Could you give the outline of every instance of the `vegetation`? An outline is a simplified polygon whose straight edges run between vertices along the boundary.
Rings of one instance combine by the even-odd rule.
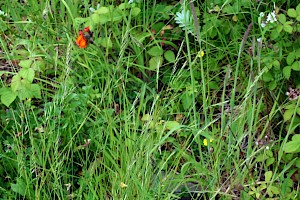
[[[5,0],[0,3],[0,74],[1,78],[0,93],[0,138],[0,199],[299,199],[300,161],[300,78],[300,5],[297,1],[283,0],[263,1],[235,0],[176,1],[142,0],[106,0],[90,1],[52,0],[48,1],[32,0]]]

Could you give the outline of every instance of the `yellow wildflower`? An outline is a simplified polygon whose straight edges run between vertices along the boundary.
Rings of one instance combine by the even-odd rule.
[[[200,51],[199,53],[198,51],[197,57],[200,58],[204,56],[204,51]]]
[[[209,140],[205,139],[203,141],[204,146],[207,146],[208,145],[208,141]],[[213,139],[210,139],[210,143],[214,142],[213,141]]]
[[[120,185],[121,188],[125,188],[129,185],[127,185],[123,182],[121,182]]]

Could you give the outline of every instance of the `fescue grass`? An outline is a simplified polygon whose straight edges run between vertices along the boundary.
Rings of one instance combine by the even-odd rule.
[[[212,43],[208,36],[199,38],[192,37],[188,30],[183,31],[176,55],[176,62],[152,71],[147,70],[149,56],[146,50],[154,43],[140,44],[132,38],[132,31],[141,31],[158,37],[160,33],[151,33],[150,26],[163,20],[155,17],[153,9],[159,2],[155,1],[145,1],[138,5],[141,9],[140,17],[127,16],[119,23],[106,24],[97,28],[98,35],[94,35],[94,41],[97,37],[114,39],[114,49],[101,47],[91,44],[85,49],[78,48],[75,43],[79,26],[76,21],[76,17],[88,17],[91,13],[88,8],[97,6],[87,1],[40,1],[32,0],[24,3],[6,1],[0,4],[11,17],[7,32],[1,36],[1,63],[7,62],[12,69],[7,74],[16,74],[20,67],[11,63],[30,58],[44,61],[44,71],[35,74],[35,81],[42,85],[42,99],[15,100],[8,109],[2,104],[1,117],[1,179],[0,195],[4,199],[179,199],[185,197],[203,199],[254,199],[255,195],[243,196],[260,185],[255,183],[264,181],[265,171],[273,171],[272,182],[282,180],[292,164],[284,166],[281,162],[284,146],[291,133],[291,126],[285,135],[283,125],[278,118],[282,115],[282,106],[278,101],[279,95],[266,90],[261,80],[264,71],[259,61],[245,54],[245,44],[249,46],[256,36],[248,32],[248,37],[242,38],[250,23],[246,23],[240,36],[229,42],[220,28],[216,28],[219,47]],[[268,156],[270,152],[274,154],[276,164],[268,165],[257,160],[258,156]],[[183,95],[186,90],[191,103],[188,109],[183,109]],[[256,145],[267,135],[273,141],[262,145]],[[161,89],[160,82],[168,73],[170,77]],[[265,189],[258,190],[262,198],[268,198]],[[204,11],[208,9],[208,4],[204,3],[198,10]],[[205,55],[199,58],[194,54],[205,50]],[[108,1],[100,1],[101,6],[110,5]],[[169,1],[173,7],[180,6],[177,2]],[[272,148],[280,152],[276,159]],[[220,67],[212,58],[224,64]],[[212,85],[212,81],[217,82],[217,90]],[[254,44],[255,52],[262,50]],[[274,99],[266,105],[267,97]],[[275,121],[280,125],[272,129]],[[253,11],[250,15],[254,18],[257,13]],[[8,84],[2,80],[1,87]],[[175,15],[168,20],[170,24]],[[204,146],[204,139],[209,143]]]

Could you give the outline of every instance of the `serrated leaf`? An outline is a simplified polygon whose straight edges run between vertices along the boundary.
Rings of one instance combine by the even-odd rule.
[[[17,95],[9,88],[1,88],[1,101],[5,106],[9,107],[12,102],[16,99]]]
[[[30,82],[32,82],[34,78],[34,70],[31,68],[22,68],[19,72],[20,76],[25,79],[26,79]]]
[[[148,54],[154,57],[157,56],[161,56],[163,53],[163,49],[159,46],[155,46],[153,47],[147,51]]]
[[[152,57],[149,61],[149,70],[156,70],[161,67],[163,62],[163,58],[160,56],[156,56],[158,57]]]
[[[18,179],[17,178],[17,183],[15,184],[11,184],[11,187],[12,191],[13,191],[21,195],[22,196],[24,196],[26,193],[26,185],[22,180]]]
[[[286,110],[284,113],[283,117],[285,122],[289,120],[290,120],[293,115],[294,111],[293,109],[288,109],[290,110]]]
[[[24,68],[30,68],[31,64],[32,64],[32,60],[23,60],[19,62],[19,66],[23,67]]]
[[[300,142],[298,141],[293,141],[295,140],[288,142],[287,142],[284,148],[284,151],[287,153],[296,153],[300,152]]]
[[[177,121],[168,121],[165,123],[166,129],[167,130],[171,130],[176,127],[180,125]]]
[[[266,183],[270,182],[271,178],[272,178],[273,172],[272,171],[269,171],[265,172],[265,182],[268,182]]]
[[[288,9],[287,13],[289,17],[296,18],[297,17],[297,13],[295,9]]]
[[[271,197],[272,198],[274,194],[279,194],[280,192],[280,191],[276,186],[270,185],[269,187],[268,185],[267,192],[270,198]]]
[[[175,62],[175,55],[173,51],[169,50],[165,52],[164,55],[165,58],[168,62],[173,63]]]
[[[286,79],[289,79],[291,75],[291,67],[289,66],[287,66],[283,68],[283,74]]]
[[[11,83],[11,87],[12,91],[16,92],[16,91],[20,89],[21,85],[21,77],[18,73],[17,75],[13,76]]]
[[[41,96],[41,90],[39,85],[37,84],[32,84],[31,87],[31,91],[32,97],[39,98],[40,100]]]
[[[41,61],[35,61],[32,66],[32,69],[36,71],[40,72],[44,71],[45,67],[45,62]]]

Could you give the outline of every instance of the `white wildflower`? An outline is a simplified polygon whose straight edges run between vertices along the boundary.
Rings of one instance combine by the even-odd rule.
[[[262,38],[257,38],[257,42],[260,43],[262,42]]]
[[[269,13],[267,16],[267,23],[270,22],[268,23],[273,23],[277,21],[276,15],[274,10],[273,12]]]
[[[264,12],[262,12],[258,15],[261,17],[264,17],[265,16]]]
[[[2,15],[3,16],[7,16],[7,13],[3,12],[5,11],[0,10],[0,17]]]
[[[263,29],[266,25],[267,24],[263,21],[261,24],[261,26]]]

